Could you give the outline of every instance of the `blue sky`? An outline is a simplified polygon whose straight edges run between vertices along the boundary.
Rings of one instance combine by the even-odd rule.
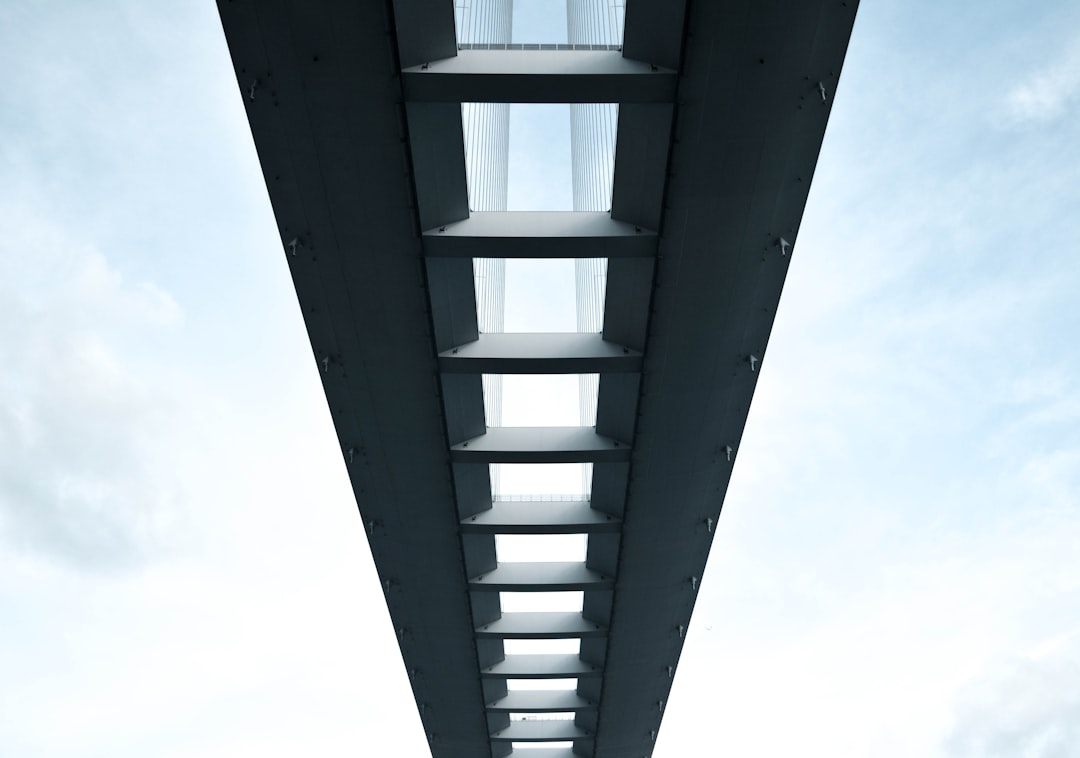
[[[708,752],[750,755],[1067,757],[1080,742],[1080,487],[1080,262],[1080,7],[1068,2],[946,2],[879,0],[861,8],[754,404],[654,758]],[[16,756],[424,755],[424,742],[310,354],[215,9],[211,3],[37,3],[15,1],[0,6],[0,552],[0,754]]]

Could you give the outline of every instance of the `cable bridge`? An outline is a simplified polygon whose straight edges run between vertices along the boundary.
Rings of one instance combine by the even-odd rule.
[[[434,758],[500,758],[521,753],[524,743],[551,743],[526,758],[647,758],[653,751],[777,308],[858,5],[840,0],[628,0],[622,47],[573,45],[457,45],[451,0],[219,0],[219,11],[310,340],[421,720]],[[619,103],[611,212],[469,212],[461,103]],[[602,334],[479,333],[473,258],[606,258],[607,282]],[[599,374],[595,427],[489,428],[485,421],[482,374]],[[493,500],[491,463],[593,463],[591,495],[576,501]],[[502,534],[587,534],[585,562],[499,563],[494,540]],[[583,592],[581,611],[503,613],[500,592]],[[507,655],[504,642],[521,639],[580,639],[579,654]],[[509,689],[507,681],[576,679],[574,690]]]

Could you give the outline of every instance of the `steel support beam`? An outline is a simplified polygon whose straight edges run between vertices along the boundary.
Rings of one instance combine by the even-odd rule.
[[[617,462],[629,460],[631,451],[626,443],[596,434],[591,427],[497,427],[488,429],[487,433],[452,446],[450,450],[451,461],[462,463],[540,463]]]
[[[674,100],[677,77],[674,70],[624,58],[618,51],[544,50],[541,51],[462,50],[457,56],[407,68],[402,71],[405,99],[414,102],[454,102],[576,103],[617,102],[649,103],[670,102]]]
[[[655,257],[657,249],[657,233],[642,226],[614,219],[607,212],[554,212],[509,211],[505,212],[477,212],[464,219],[429,228],[424,231],[422,241],[425,255],[437,257],[565,258],[600,258]],[[662,166],[659,173],[662,179]]]
[[[547,742],[570,741],[591,738],[592,734],[578,726],[571,720],[537,720],[533,721],[513,721],[504,729],[492,734],[491,738],[493,742]]]
[[[621,519],[592,508],[588,501],[553,501],[531,500],[510,502],[498,501],[493,503],[491,509],[474,514],[462,520],[460,529],[464,533],[505,534],[572,534],[606,532],[618,532],[621,527]]]
[[[601,668],[583,661],[577,654],[535,654],[533,655],[507,655],[504,660],[481,669],[481,678],[504,679],[556,679],[601,677],[602,672]]]
[[[476,634],[480,638],[517,639],[549,639],[603,637],[607,631],[605,627],[585,619],[580,612],[515,612],[505,613],[498,619],[477,629]]]
[[[576,752],[573,748],[559,747],[557,748],[532,748],[525,750],[517,751],[513,751],[505,756],[505,758],[581,758],[584,753]]]
[[[439,369],[445,373],[536,374],[566,374],[622,372],[639,372],[642,364],[642,353],[605,340],[598,334],[555,333],[490,333],[480,335],[476,341],[458,345],[439,354]]]
[[[514,690],[508,692],[505,696],[487,705],[487,711],[495,712],[545,713],[595,710],[597,704],[573,691],[561,690]]]
[[[610,589],[614,583],[611,578],[588,568],[584,562],[501,562],[491,571],[469,580],[469,588],[473,591],[541,592]]]
[[[650,755],[662,716],[655,703],[667,701],[705,566],[734,464],[797,235],[858,2],[755,0],[689,3],[678,102],[666,159],[660,243],[653,285],[644,292],[645,273],[611,262],[605,323],[618,326],[605,336],[645,352],[643,391],[637,411],[634,456],[626,497],[593,758]],[[654,168],[621,173],[617,157],[614,217],[646,223],[656,204],[640,205],[638,190],[661,162],[659,154],[641,162]],[[621,114],[617,153],[642,138],[622,131]],[[634,308],[648,302],[648,324],[634,323]],[[618,319],[611,319],[613,301],[622,305]],[[647,335],[647,345],[637,344],[635,335]]]

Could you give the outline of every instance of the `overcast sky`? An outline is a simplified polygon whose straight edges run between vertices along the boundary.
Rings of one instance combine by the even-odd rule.
[[[694,755],[875,757],[1072,756],[1080,738],[1080,6],[1072,2],[880,0],[862,5],[749,422],[654,758]],[[171,2],[0,2],[0,727],[2,756],[423,756],[427,749],[318,381],[214,4],[208,1]],[[525,193],[545,167],[512,165],[512,180]]]

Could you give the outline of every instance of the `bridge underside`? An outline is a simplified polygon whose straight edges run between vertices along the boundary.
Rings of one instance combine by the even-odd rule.
[[[337,0],[220,0],[219,9],[310,339],[431,751],[438,758],[487,758],[509,755],[520,742],[571,744],[527,753],[533,757],[638,758],[652,752],[767,344],[856,12],[857,2],[761,0],[629,0],[622,50],[458,50],[451,0],[364,2]],[[620,104],[611,213],[469,213],[461,102],[616,102]],[[605,257],[609,268],[602,335],[479,334],[473,274],[473,257]],[[483,374],[596,373],[600,375],[596,427],[487,428],[481,380]],[[491,497],[490,463],[593,462],[591,497],[577,502],[497,502]],[[586,534],[589,544],[585,563],[498,563],[494,544],[498,534]],[[582,591],[580,612],[502,613],[500,592]],[[581,639],[577,655],[506,655],[506,639]],[[577,679],[576,690],[509,689],[507,680]],[[564,721],[511,721],[511,713],[573,713]]]

